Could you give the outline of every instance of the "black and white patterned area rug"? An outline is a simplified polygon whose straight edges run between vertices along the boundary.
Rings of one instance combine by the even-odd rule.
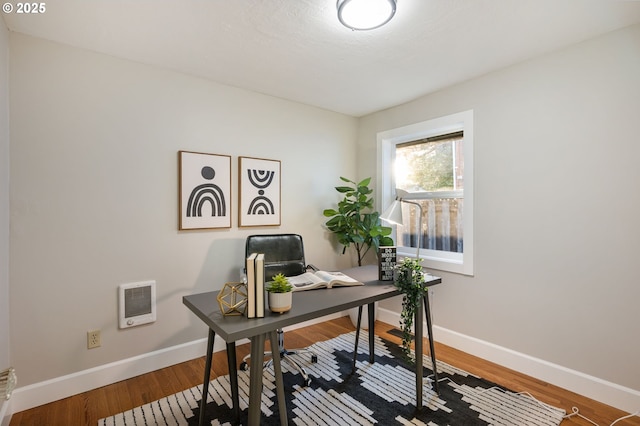
[[[516,394],[487,381],[440,361],[437,365],[440,382],[440,395],[435,394],[430,384],[431,364],[429,356],[424,356],[425,376],[423,394],[423,410],[415,411],[415,376],[413,370],[402,360],[400,347],[376,336],[376,363],[368,363],[368,337],[366,332],[361,334],[356,373],[351,375],[352,357],[355,331],[327,341],[314,344],[311,348],[317,355],[319,362],[312,364],[309,355],[296,355],[313,378],[310,387],[303,387],[301,376],[282,362],[289,425],[426,425],[430,426],[511,425],[559,425],[566,411],[540,403],[527,395]],[[187,390],[99,421],[98,425],[197,425],[202,386],[197,386]],[[230,390],[228,375],[212,380],[209,390],[207,413],[211,425],[233,425]],[[264,371],[262,405],[262,425],[279,425],[279,420],[273,367]],[[239,371],[239,387],[242,424],[246,424],[249,386],[249,372]]]

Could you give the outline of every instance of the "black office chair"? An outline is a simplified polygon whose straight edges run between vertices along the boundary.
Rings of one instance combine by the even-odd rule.
[[[293,276],[302,274],[308,269],[317,269],[312,265],[305,264],[303,241],[301,236],[296,234],[269,234],[267,235],[252,235],[246,238],[245,254],[247,258],[252,253],[265,253],[265,281],[270,281],[272,277],[280,273],[286,276]],[[303,366],[288,356],[298,354],[310,354],[312,363],[317,363],[317,355],[305,348],[287,350],[284,346],[284,331],[280,328],[277,332],[278,338],[278,349],[281,360],[287,363],[301,373],[305,386],[310,385],[311,379]],[[249,359],[249,355],[243,358],[240,369],[246,371],[248,367],[247,359]],[[273,357],[273,352],[265,352],[265,355]],[[264,365],[268,367],[272,362],[272,358]]]

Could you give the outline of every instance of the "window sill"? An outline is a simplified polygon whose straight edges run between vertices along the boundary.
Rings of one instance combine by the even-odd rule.
[[[459,253],[443,253],[443,256],[439,256],[427,253],[428,252],[436,252],[433,250],[420,250],[420,257],[423,261],[422,266],[427,269],[431,269],[464,275],[473,276],[473,265],[468,262],[464,263],[464,255]],[[415,257],[416,253],[416,248],[411,248],[397,247],[397,253],[399,258],[404,257]]]

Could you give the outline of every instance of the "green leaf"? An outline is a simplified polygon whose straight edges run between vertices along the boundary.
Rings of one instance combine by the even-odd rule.
[[[370,185],[371,177],[367,177],[369,178],[366,178],[360,182],[359,182],[357,186],[362,187],[368,187],[369,183]]]
[[[380,246],[393,246],[394,244],[394,242],[392,238],[388,237],[384,237],[380,238]]]
[[[360,194],[367,195],[373,192],[373,190],[368,188],[369,187],[358,187],[358,191]]]
[[[340,223],[342,218],[339,216],[335,216],[326,222],[327,227],[328,226],[332,226],[336,225]]]
[[[360,243],[364,242],[364,238],[360,235],[356,234],[351,236],[351,240],[355,243]]]

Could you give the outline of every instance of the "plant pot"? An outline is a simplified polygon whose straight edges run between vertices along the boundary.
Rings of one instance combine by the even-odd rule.
[[[361,323],[361,329],[368,330],[368,306],[364,305],[363,307]],[[348,310],[349,316],[353,325],[353,326],[357,326],[358,312],[358,308],[352,308]],[[374,307],[375,305],[374,312],[374,322],[377,318],[378,302],[375,302]]]
[[[269,308],[271,312],[278,313],[282,313],[286,312],[290,310],[292,305],[292,296],[293,292],[291,290],[290,292],[282,293],[268,292],[268,298]]]

